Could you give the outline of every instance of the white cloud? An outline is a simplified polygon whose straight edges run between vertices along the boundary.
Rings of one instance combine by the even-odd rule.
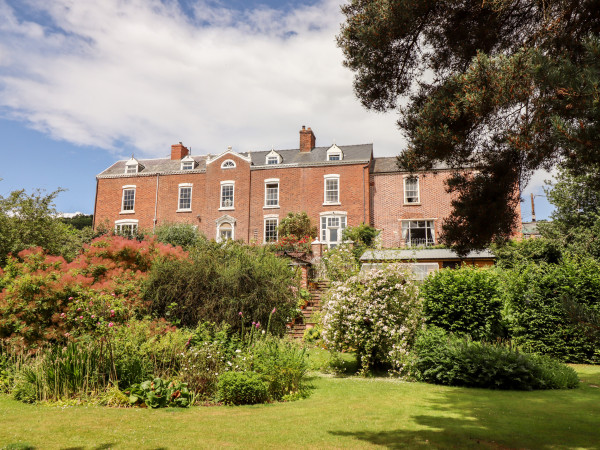
[[[77,144],[102,147],[123,155],[135,152],[141,156],[161,156],[168,153],[171,144],[181,140],[196,153],[220,152],[229,144],[239,151],[298,147],[298,131],[301,125],[311,126],[315,131],[318,145],[374,142],[376,155],[395,155],[405,143],[395,125],[396,113],[383,115],[365,111],[352,92],[352,73],[342,66],[342,55],[334,41],[342,20],[338,0],[323,0],[315,5],[284,12],[263,7],[245,12],[234,11],[200,0],[194,6],[194,17],[185,16],[176,4],[150,0],[111,0],[93,1],[71,0],[25,0],[32,17],[46,18],[36,21],[19,20],[5,0],[0,2],[0,67],[0,105],[13,118],[25,121],[55,138]]]

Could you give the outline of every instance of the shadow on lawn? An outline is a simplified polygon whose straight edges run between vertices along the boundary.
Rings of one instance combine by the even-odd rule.
[[[492,391],[481,389],[452,388],[448,391],[440,392],[436,398],[424,399],[426,409],[432,413],[413,415],[403,428],[387,431],[349,431],[343,430],[329,431],[331,435],[347,437],[392,449],[425,447],[458,448],[478,447],[499,449],[516,448],[547,448],[562,447],[599,448],[600,437],[596,420],[600,413],[600,389],[591,389],[588,385],[576,390],[522,392],[518,391]]]

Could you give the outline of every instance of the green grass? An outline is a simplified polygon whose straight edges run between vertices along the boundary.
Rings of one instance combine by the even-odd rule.
[[[310,398],[296,402],[242,407],[197,407],[189,409],[113,409],[101,407],[53,407],[23,404],[0,395],[0,447],[19,448],[184,448],[244,447],[257,448],[305,447],[310,448],[365,448],[379,446],[398,448],[438,447],[443,448],[600,448],[600,387],[600,366],[574,366],[582,378],[581,388],[573,390],[523,392],[444,387],[386,379],[376,379],[318,377],[313,380],[314,390]]]

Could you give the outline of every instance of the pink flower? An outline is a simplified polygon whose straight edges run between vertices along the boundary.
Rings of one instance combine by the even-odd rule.
[[[90,300],[89,305],[93,305],[93,301],[91,301]]]
[[[69,297],[68,300],[73,300],[73,297]]]
[[[60,316],[62,318],[66,317],[66,314],[65,313],[61,313]]]
[[[101,325],[101,323],[99,322],[97,322],[97,326]]]
[[[256,325],[257,330],[260,326],[260,322],[257,322]]]
[[[238,313],[241,318],[243,316],[243,314],[241,311]]]
[[[255,326],[256,324],[257,323],[253,321],[252,324],[252,326]]]
[[[115,315],[115,311],[113,310],[111,310],[110,313],[111,313],[111,317]]]
[[[117,295],[114,293],[110,294],[114,297]]]
[[[272,312],[270,313],[273,314],[276,312],[276,308],[273,308]]]
[[[91,315],[91,318],[95,318],[95,315]]]
[[[113,322],[109,322],[108,327],[113,327],[114,326]]]
[[[67,332],[65,333],[64,334],[65,337],[69,337],[70,335],[71,334]]]
[[[78,308],[77,310],[78,312],[81,311],[81,308]]]
[[[83,319],[83,316],[80,316],[79,319]]]

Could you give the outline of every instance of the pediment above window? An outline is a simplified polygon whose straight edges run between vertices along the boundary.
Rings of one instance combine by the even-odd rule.
[[[266,155],[265,162],[266,165],[279,164],[283,161],[281,155],[273,150],[272,150]]]
[[[343,153],[341,149],[335,144],[333,144],[327,151],[327,161],[339,161],[343,160]]]
[[[134,174],[140,172],[144,167],[143,165],[139,163],[139,161],[132,156],[130,160],[128,160],[125,164],[125,174]]]
[[[217,219],[215,221],[217,225],[218,226],[222,224],[227,223],[234,225],[236,223],[236,219],[233,217],[229,215],[225,214]]]
[[[181,163],[180,170],[192,170],[196,168],[196,161],[189,155],[188,155],[181,159]]]

